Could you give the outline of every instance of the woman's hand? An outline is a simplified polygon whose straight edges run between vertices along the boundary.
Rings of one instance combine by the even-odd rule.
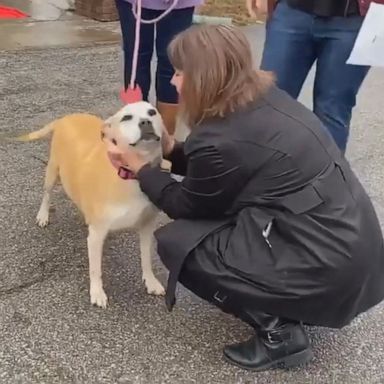
[[[166,129],[165,131],[164,129],[161,139],[161,142],[162,146],[163,156],[168,156],[173,151],[175,144],[175,140],[173,136],[170,136]]]

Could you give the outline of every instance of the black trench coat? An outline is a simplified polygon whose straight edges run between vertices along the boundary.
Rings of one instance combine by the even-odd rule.
[[[339,328],[349,323],[355,316],[379,303],[384,298],[384,252],[382,232],[371,201],[345,159],[314,114],[282,91],[273,88],[268,94],[247,108],[220,119],[213,119],[195,127],[185,143],[178,145],[171,157],[174,164],[173,172],[187,175],[181,183],[176,182],[169,174],[147,165],[139,171],[138,178],[142,189],[158,207],[175,220],[157,231],[159,254],[170,272],[167,295],[168,306],[172,307],[176,282],[184,260],[189,254],[214,252],[227,268],[249,282],[249,293],[256,308],[263,312],[315,325]]]

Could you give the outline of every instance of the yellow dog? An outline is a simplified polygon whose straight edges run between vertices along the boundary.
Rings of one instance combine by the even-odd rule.
[[[46,171],[43,198],[37,216],[37,224],[42,227],[48,225],[51,190],[59,177],[67,195],[76,205],[82,213],[89,230],[87,242],[88,248],[90,284],[90,299],[92,304],[105,308],[108,300],[103,288],[101,265],[102,261],[103,245],[108,232],[123,229],[135,229],[139,232],[142,274],[148,293],[158,295],[164,295],[164,288],[154,275],[151,262],[155,221],[158,211],[141,191],[138,182],[133,179],[125,180],[118,176],[117,171],[112,164],[114,160],[114,154],[118,153],[124,145],[135,146],[151,163],[160,164],[162,157],[160,138],[164,129],[163,122],[157,110],[146,101],[125,106],[114,115],[105,121],[91,114],[72,114],[56,120],[39,130],[18,138],[19,141],[29,141],[39,139],[52,132],[50,155]]]

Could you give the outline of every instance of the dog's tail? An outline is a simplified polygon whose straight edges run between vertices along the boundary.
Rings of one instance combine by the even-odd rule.
[[[31,132],[17,137],[7,139],[10,141],[25,142],[27,142],[37,140],[42,138],[46,136],[51,133],[54,129],[54,122],[51,122],[42,128],[42,129]]]

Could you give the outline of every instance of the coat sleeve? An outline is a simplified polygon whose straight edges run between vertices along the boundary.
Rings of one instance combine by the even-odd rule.
[[[166,160],[169,160],[172,164],[171,172],[177,175],[185,176],[186,175],[187,163],[187,158],[184,152],[184,142],[176,142],[173,150],[166,158]]]
[[[182,182],[175,181],[168,172],[164,172],[159,168],[148,165],[144,166],[137,175],[142,190],[157,207],[173,219],[184,218],[205,218],[216,219],[222,217],[229,208],[239,191],[239,187],[244,183],[244,176],[238,156],[235,151],[227,151],[227,154],[213,146],[208,146],[196,150],[188,155],[188,163],[186,175]]]

